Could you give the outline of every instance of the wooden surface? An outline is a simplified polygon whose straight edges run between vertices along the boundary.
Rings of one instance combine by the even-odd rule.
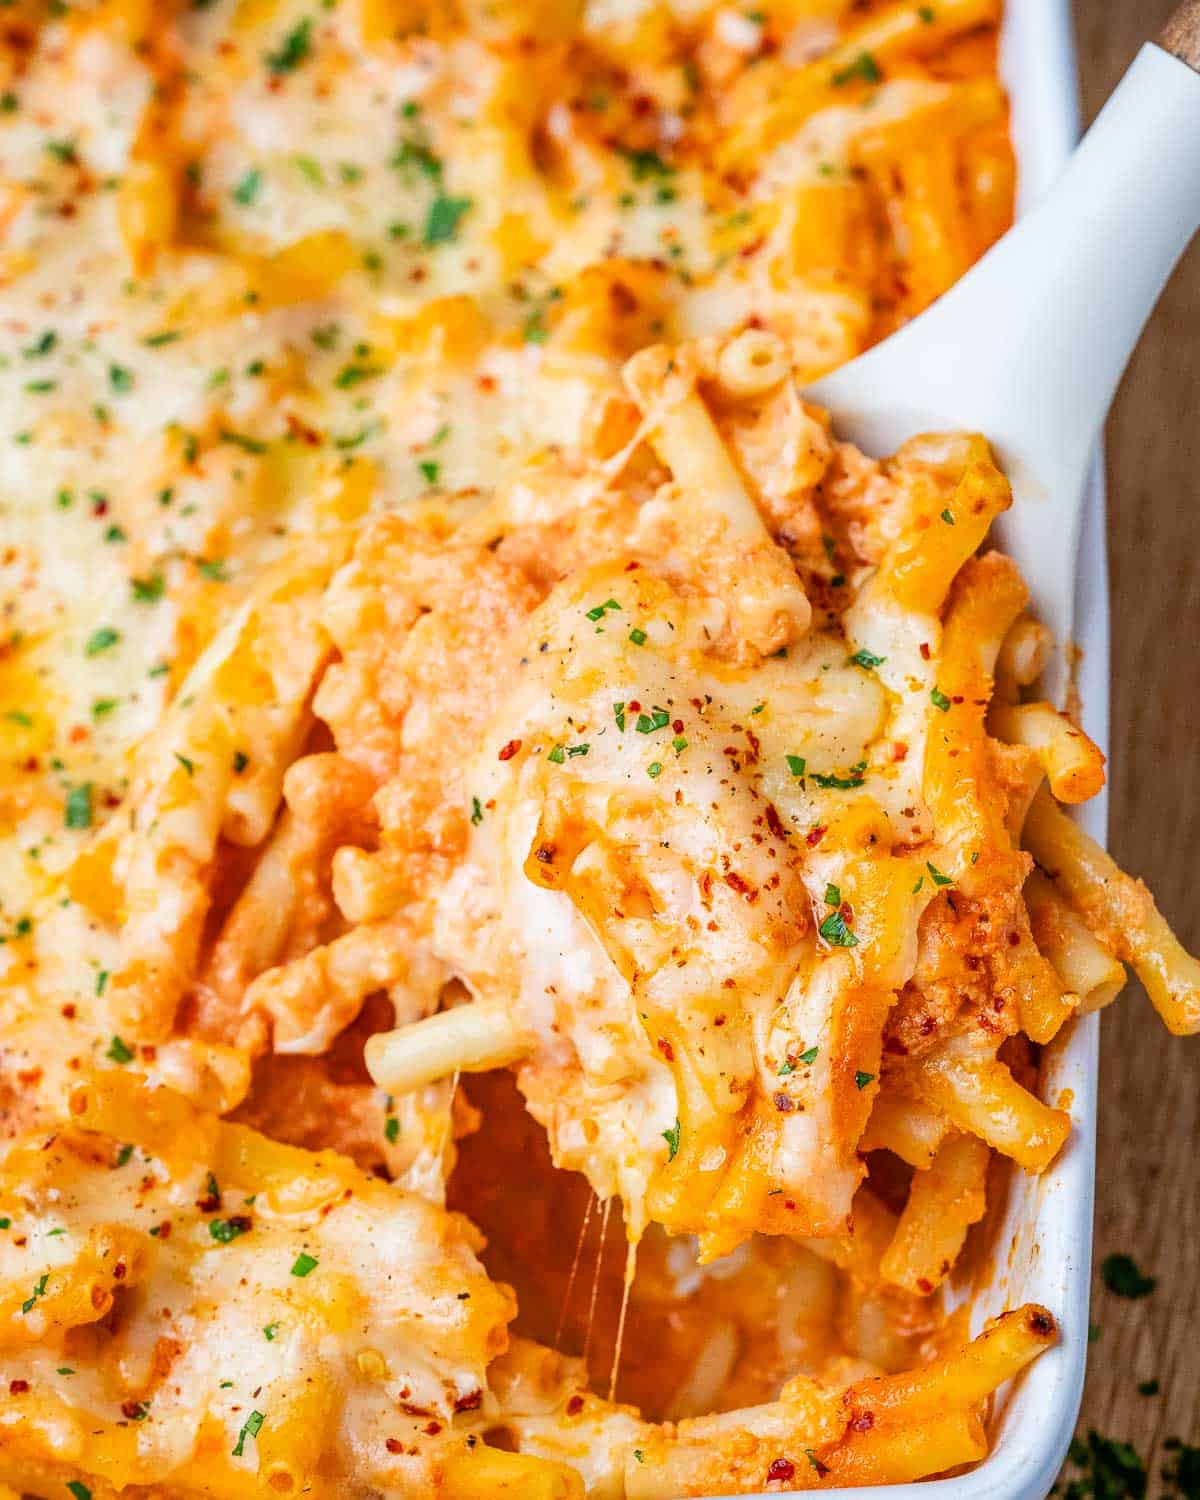
[[[1113,662],[1110,847],[1123,866],[1146,879],[1186,946],[1200,950],[1200,596],[1200,245],[1194,244],[1177,271],[1131,364],[1108,425],[1109,541],[1113,604]],[[1158,1023],[1143,994],[1132,987],[1103,1020],[1095,1266],[1110,1252],[1127,1251],[1159,1282],[1153,1294],[1139,1301],[1120,1300],[1093,1278],[1093,1321],[1097,1329],[1079,1426],[1131,1442],[1151,1463],[1150,1496],[1158,1495],[1159,1446],[1168,1435],[1200,1442],[1200,1040],[1171,1039]],[[1172,0],[1074,0],[1086,121],[1093,117],[1144,39],[1155,34],[1172,11]],[[1162,1386],[1155,1398],[1138,1395],[1137,1382],[1156,1377]]]

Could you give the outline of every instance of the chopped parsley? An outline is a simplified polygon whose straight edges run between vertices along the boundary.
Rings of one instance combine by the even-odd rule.
[[[858,1090],[861,1091],[877,1078],[875,1074],[862,1071],[856,1071],[854,1077],[855,1084]]]
[[[790,773],[797,778],[801,778],[805,776],[806,772],[806,761],[805,757],[789,754],[785,757]]]
[[[134,1055],[132,1051],[120,1036],[114,1034],[111,1039],[109,1047],[104,1054],[108,1059],[120,1065],[125,1065],[132,1061]]]
[[[165,581],[162,573],[155,573],[146,578],[131,578],[131,584],[132,596],[137,603],[150,603],[155,602],[162,598],[165,586]]]
[[[335,378],[334,385],[339,389],[350,389],[363,382],[376,377],[383,373],[382,368],[378,366],[359,364],[349,364],[342,369]]]
[[[33,1308],[38,1300],[45,1295],[49,1277],[49,1273],[43,1273],[35,1285],[31,1296],[22,1303],[22,1313],[27,1315]]]
[[[224,442],[234,445],[251,454],[259,455],[267,452],[267,444],[251,437],[233,430],[222,428],[219,433],[220,439]]]
[[[195,765],[192,760],[178,752],[174,752],[174,757],[179,763],[185,771],[189,777],[194,777]]]
[[[642,181],[672,177],[676,170],[670,165],[654,150],[634,150],[619,148],[629,164],[634,180]]]
[[[209,1222],[208,1227],[211,1238],[221,1244],[227,1244],[249,1231],[253,1225],[249,1217],[239,1215],[223,1219],[214,1219]]]
[[[835,87],[842,87],[857,79],[870,83],[877,84],[882,80],[882,72],[874,56],[869,52],[863,51],[852,62],[833,72],[831,81]]]
[[[1158,1379],[1152,1378],[1138,1383],[1137,1390],[1139,1394],[1146,1397],[1150,1397],[1159,1394],[1160,1384]]]
[[[939,871],[931,862],[926,862],[926,868],[935,886],[941,887],[948,886],[953,884],[953,878]]]
[[[279,1322],[274,1322],[264,1326],[262,1330],[267,1342],[274,1341],[279,1327]]]
[[[385,1122],[384,1132],[386,1140],[391,1144],[395,1144],[398,1139],[400,1131],[400,1123],[398,1118],[394,1115],[388,1117]]]
[[[661,1133],[668,1146],[668,1162],[673,1161],[679,1149],[680,1137],[680,1122],[677,1118],[673,1127]]]
[[[840,789],[845,790],[860,787],[864,784],[862,773],[866,768],[866,762],[862,761],[850,768],[850,775],[846,777],[841,777],[836,774],[811,773],[818,786],[827,789]]]
[[[652,779],[657,779],[662,773],[663,767],[661,762],[655,761],[650,764],[647,768],[647,774]]]
[[[254,1409],[248,1416],[239,1433],[236,1445],[232,1450],[232,1456],[242,1456],[244,1452],[244,1442],[247,1437],[255,1437],[261,1429],[265,1419],[263,1414]]]
[[[53,350],[58,341],[57,333],[51,329],[46,329],[35,343],[23,349],[22,354],[25,359],[31,359],[47,355]]]
[[[430,205],[424,229],[423,239],[425,246],[430,246],[455,241],[461,220],[473,205],[470,198],[455,198],[439,193]]]
[[[97,974],[95,984],[95,993],[98,998],[103,995],[110,977],[109,971],[105,970],[100,970]]]
[[[586,619],[595,622],[601,620],[606,613],[621,610],[621,605],[614,599],[610,598],[586,611]]]
[[[233,200],[243,206],[247,206],[254,202],[261,187],[262,181],[262,174],[260,169],[256,167],[249,170],[242,176],[231,191],[231,196]]]
[[[866,670],[870,670],[876,668],[884,662],[887,658],[876,655],[865,649],[860,649],[848,658],[849,663],[860,667]]]
[[[283,37],[277,50],[264,54],[264,60],[269,70],[277,76],[292,72],[311,55],[311,42],[312,20],[306,16]]]
[[[303,1278],[307,1277],[319,1264],[318,1260],[305,1252],[301,1252],[296,1258],[290,1270],[292,1276]]]
[[[819,1053],[819,1047],[814,1046],[799,1055],[799,1062],[806,1065],[811,1065],[816,1059]]]
[[[618,702],[613,705],[614,718],[619,731],[623,732],[626,726],[625,711],[625,706],[624,702]]]
[[[940,712],[947,712],[951,706],[951,700],[936,685],[931,689],[930,696],[931,702]]]
[[[629,632],[628,640],[632,643],[638,646],[643,646],[648,638],[645,631],[636,627]]]
[[[955,519],[950,509],[947,506],[940,514],[940,519],[946,524],[952,526],[956,524]]]
[[[127,1164],[132,1156],[134,1148],[132,1143],[126,1143],[121,1147],[116,1160],[116,1167],[120,1168]]]
[[[655,706],[650,715],[640,713],[635,725],[636,732],[644,735],[653,733],[670,725],[670,715],[665,709]]]
[[[1132,1257],[1122,1253],[1115,1253],[1106,1257],[1101,1266],[1101,1274],[1105,1287],[1115,1295],[1132,1300],[1143,1298],[1153,1291],[1157,1283],[1157,1278],[1143,1274]]]
[[[827,905],[838,908],[841,904],[841,895],[839,887],[831,883],[827,883],[824,899]]]
[[[68,794],[65,806],[65,826],[70,829],[85,829],[90,827],[92,822],[92,783],[86,782],[73,787]]]
[[[66,1482],[66,1487],[74,1498],[74,1500],[92,1500],[92,1491],[84,1484],[80,1481],[76,1480]]]
[[[818,929],[820,936],[832,946],[850,948],[858,946],[859,939],[849,928],[840,910],[836,910],[829,913],[821,923]]]
[[[560,744],[554,746],[548,754],[548,761],[555,764],[560,764],[564,763],[566,757],[564,747]]]
[[[131,391],[135,383],[133,373],[128,369],[116,363],[110,363],[108,371],[110,385],[115,392],[124,393]]]
[[[440,471],[440,465],[437,461],[424,460],[419,462],[418,467],[423,477],[429,485],[434,485],[438,482]]]
[[[1135,1449],[1127,1443],[1102,1437],[1095,1429],[1090,1429],[1086,1441],[1077,1437],[1072,1439],[1068,1452],[1068,1462],[1081,1471],[1079,1477],[1068,1480],[1064,1491],[1070,1500],[1143,1500],[1147,1489],[1148,1477],[1145,1465]]]
[[[483,822],[483,812],[481,803],[477,796],[472,796],[472,809],[470,817],[471,824],[477,826]]]
[[[88,639],[85,646],[85,655],[90,658],[98,655],[116,645],[120,639],[120,633],[112,627],[100,627]]]

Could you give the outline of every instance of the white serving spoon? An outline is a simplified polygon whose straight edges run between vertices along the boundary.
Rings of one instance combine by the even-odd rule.
[[[1072,592],[1088,463],[1119,379],[1172,269],[1200,225],[1200,0],[1185,0],[1155,44],[1146,44],[1049,193],[954,287],[925,313],[881,344],[811,387],[807,395],[833,412],[837,432],[878,457],[920,431],[977,430],[990,438],[1014,488],[1014,505],[1003,521],[1002,542],[1022,566],[1038,614],[1063,643],[1071,637]],[[1067,680],[1061,651],[1045,686],[1060,702]],[[1171,441],[1170,432],[1153,432],[1146,441]]]

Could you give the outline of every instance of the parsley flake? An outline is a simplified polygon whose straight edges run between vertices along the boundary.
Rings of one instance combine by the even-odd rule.
[[[818,928],[819,935],[832,946],[850,948],[858,946],[859,939],[849,928],[840,910],[830,911]]]
[[[109,1047],[104,1055],[110,1060],[119,1065],[126,1065],[133,1060],[134,1055],[132,1051],[120,1036],[114,1034],[111,1039]]]
[[[1143,1274],[1132,1257],[1121,1252],[1106,1257],[1101,1266],[1101,1274],[1105,1287],[1116,1296],[1132,1300],[1136,1300],[1151,1294],[1157,1283],[1157,1278]]]

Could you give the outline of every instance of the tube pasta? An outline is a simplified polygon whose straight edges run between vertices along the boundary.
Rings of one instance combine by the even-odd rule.
[[[1097,746],[1063,714],[1044,701],[1017,705],[997,704],[991,712],[991,724],[1000,738],[1027,746],[1036,752],[1043,767],[1052,793],[1058,800],[1073,804],[1088,800],[1099,792],[1104,784],[1104,756]]]
[[[837,46],[809,66],[798,76],[784,77],[781,69],[769,69],[764,79],[752,75],[734,101],[739,124],[724,143],[718,159],[723,169],[747,168],[767,150],[801,125],[806,117],[837,96],[846,84],[863,75],[857,65],[864,55],[885,63],[910,53],[937,49],[953,34],[997,19],[998,0],[945,0],[934,9],[932,21],[927,22],[906,3],[885,6],[852,31]]]
[[[1024,841],[1044,871],[1058,886],[1106,948],[1133,966],[1168,1029],[1179,1036],[1200,1032],[1200,963],[1183,949],[1142,884],[1122,872],[1112,859],[1059,808],[1045,789],[1035,797],[1025,823]]]
[[[1028,687],[1035,683],[1046,668],[1053,648],[1053,636],[1046,626],[1028,616],[1016,621],[1006,636],[997,663],[998,689],[1002,682],[1009,683],[1015,688]],[[1015,701],[1016,693],[1005,690],[1004,699]]]
[[[1116,999],[1126,982],[1125,968],[1097,940],[1085,923],[1059,894],[1053,881],[1035,869],[1026,883],[1024,894],[1029,913],[1033,934],[1040,949],[1054,966],[1065,986],[1079,995],[1081,1013],[1089,1013],[1104,1007]]]
[[[914,1168],[928,1169],[951,1127],[947,1119],[936,1111],[918,1100],[908,1097],[885,1083],[876,1098],[860,1144],[863,1151],[888,1149]]]
[[[722,348],[717,359],[717,379],[723,393],[735,400],[761,397],[791,376],[791,361],[783,339],[764,330],[747,329],[727,342]]]
[[[976,1136],[955,1133],[944,1141],[927,1169],[917,1171],[892,1241],[882,1259],[880,1269],[884,1279],[917,1294],[929,1295],[939,1286],[957,1259],[969,1226],[982,1218],[986,1206],[984,1190],[990,1151]]]
[[[450,1009],[390,1032],[376,1034],[367,1042],[366,1064],[376,1084],[394,1094],[406,1093],[460,1070],[469,1072],[507,1066],[531,1051],[531,1042],[514,1019],[500,1004],[477,1002]]]
[[[695,386],[695,372],[663,345],[639,351],[623,368],[625,383],[640,408],[652,443],[693,506],[719,525],[716,545],[730,550],[741,566],[741,592],[734,610],[742,632],[750,645],[766,655],[804,635],[811,623],[811,607],[784,553],[775,546],[709,411]]]
[[[943,523],[939,514],[918,513],[912,526],[905,530],[885,561],[877,584],[906,607],[922,613],[938,614],[957,575],[985,538],[995,518],[1012,504],[1011,488],[983,445],[984,452],[968,463],[948,507],[954,524]],[[994,645],[998,652],[1004,631]]]
[[[950,1038],[904,1073],[926,1101],[942,1112],[962,1130],[970,1132],[1029,1171],[1040,1172],[1055,1158],[1070,1131],[1070,1117],[1065,1111],[1051,1108],[1015,1081],[1008,1067],[968,1035]]]
[[[348,536],[330,536],[317,554],[301,548],[267,574],[198,661],[180,691],[178,705],[139,752],[129,827],[119,838],[113,869],[123,894],[122,962],[111,983],[112,1002],[122,1022],[136,1035],[158,1040],[169,1029],[179,997],[195,963],[210,899],[211,867],[220,835],[255,843],[265,836],[277,802],[288,758],[298,749],[309,692],[330,647],[318,622],[316,604],[329,578],[349,549]],[[252,775],[248,788],[230,801],[243,762]]]

